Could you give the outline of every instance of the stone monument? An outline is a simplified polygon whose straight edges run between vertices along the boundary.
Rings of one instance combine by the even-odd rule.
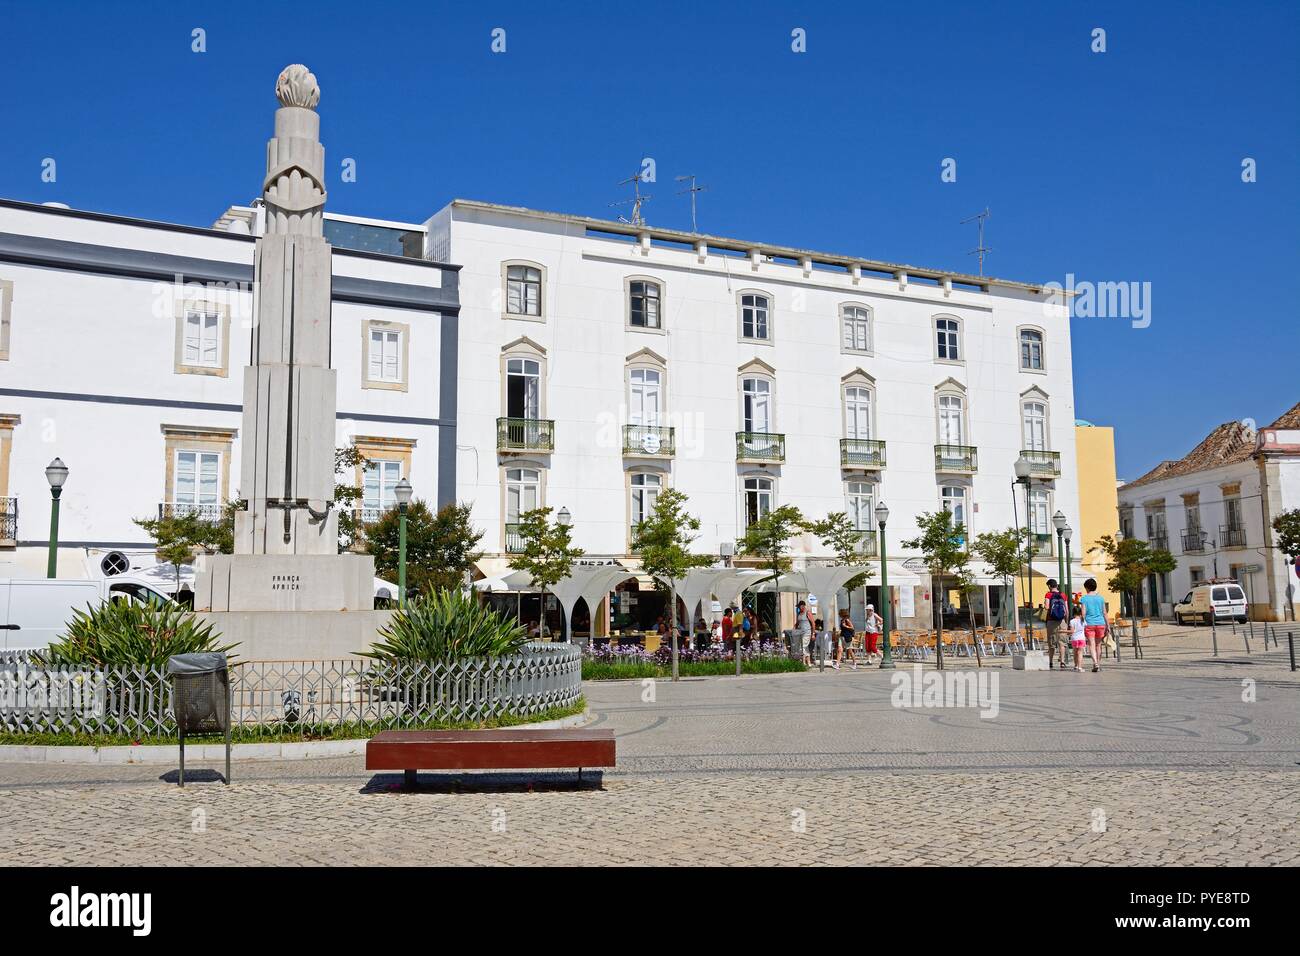
[[[373,640],[373,557],[338,553],[337,518],[333,500],[335,476],[336,371],[330,367],[332,249],[323,236],[324,150],[319,140],[319,86],[305,65],[286,66],[277,80],[274,137],[268,142],[263,196],[266,212],[265,234],[255,241],[252,365],[244,369],[241,444],[241,507],[235,515],[234,554],[201,558],[195,586],[195,608],[209,612],[225,637],[253,643],[260,657],[270,628],[285,635],[305,630],[301,612],[361,612],[345,623],[321,619],[310,625],[314,630],[347,631],[346,647],[283,647],[276,653],[316,657],[359,649]],[[239,648],[246,659],[251,649]]]

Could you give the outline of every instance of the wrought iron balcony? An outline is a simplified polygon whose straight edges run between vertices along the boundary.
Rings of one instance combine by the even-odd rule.
[[[1166,532],[1157,532],[1148,535],[1148,544],[1151,549],[1158,550],[1168,550],[1168,540]]]
[[[522,525],[518,523],[505,523],[505,549],[507,553],[522,553],[525,549],[525,543],[524,538],[521,532]]]
[[[159,520],[166,518],[179,518],[191,516],[197,516],[201,521],[216,522],[222,520],[225,508],[224,504],[218,503],[162,502],[158,506],[158,516]]]
[[[1182,540],[1182,549],[1184,553],[1197,553],[1204,552],[1206,548],[1206,541],[1207,535],[1199,528],[1190,528],[1183,531],[1181,536]]]
[[[382,506],[364,506],[353,509],[352,514],[355,522],[359,525],[366,525],[375,523],[381,520],[385,513],[393,509],[396,505]]]
[[[885,467],[886,461],[885,442],[881,440],[842,438],[840,444],[842,467],[853,467],[871,469],[881,469]]]
[[[935,444],[935,463],[936,471],[952,473],[973,473],[977,471],[977,448],[973,446],[950,444]]]
[[[7,545],[13,545],[17,539],[18,497],[0,497],[0,544]]]
[[[1032,549],[1032,556],[1050,556],[1054,554],[1053,539],[1054,535],[1050,532],[1033,532],[1030,538],[1030,545]]]
[[[1060,460],[1060,453],[1051,451],[1028,449],[1022,449],[1019,454],[1029,463],[1031,477],[1048,479],[1060,477],[1061,473]]]
[[[1219,528],[1219,543],[1221,548],[1246,548],[1246,535],[1244,527],[1236,525],[1224,525]]]
[[[857,534],[859,538],[859,554],[863,557],[878,557],[878,532],[875,530],[858,530]]]
[[[623,430],[623,455],[630,457],[672,458],[675,454],[675,431],[673,427],[646,425],[624,425]]]
[[[534,451],[549,452],[554,450],[554,420],[502,417],[497,419],[497,450],[503,452],[525,452]]]
[[[742,431],[736,433],[736,456],[738,462],[783,462],[785,457],[785,435],[780,433]]]

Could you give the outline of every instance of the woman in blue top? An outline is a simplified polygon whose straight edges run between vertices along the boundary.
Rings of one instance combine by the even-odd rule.
[[[1102,597],[1096,593],[1097,585],[1095,579],[1090,578],[1085,581],[1085,593],[1080,602],[1084,612],[1084,629],[1093,663],[1092,672],[1099,672],[1100,647],[1105,638],[1107,627],[1107,619],[1105,603]]]

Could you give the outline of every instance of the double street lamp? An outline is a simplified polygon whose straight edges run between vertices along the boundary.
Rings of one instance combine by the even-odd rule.
[[[895,665],[892,659],[890,639],[891,615],[891,598],[888,583],[887,569],[886,526],[890,511],[882,500],[874,510],[879,530],[879,555],[881,571],[882,649],[881,669],[893,669]]]
[[[1073,608],[1072,569],[1071,565],[1072,561],[1071,552],[1072,529],[1067,523],[1062,531],[1065,554],[1065,570],[1067,602],[1070,609],[1070,614],[1073,615]]]
[[[59,513],[61,492],[70,471],[60,458],[56,457],[44,471],[51,491],[52,501],[50,535],[47,566],[47,578],[54,579],[57,574],[57,560]]]
[[[413,496],[413,488],[407,477],[402,477],[394,488],[394,496],[397,502],[399,513],[399,550],[398,573],[399,608],[405,608],[407,601],[407,579],[406,570],[407,548],[407,516],[409,505]]]
[[[1014,468],[1017,484],[1023,484],[1025,488],[1026,516],[1026,547],[1025,600],[1028,610],[1025,626],[1025,651],[1032,649],[1033,630],[1032,617],[1032,558],[1034,553],[1033,540],[1033,525],[1031,507],[1032,465],[1023,455],[1015,461]]]

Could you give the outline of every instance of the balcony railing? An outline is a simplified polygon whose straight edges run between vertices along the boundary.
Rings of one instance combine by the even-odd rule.
[[[669,458],[675,456],[675,431],[673,427],[646,425],[624,425],[623,430],[623,456]]]
[[[1204,552],[1206,548],[1206,540],[1207,536],[1200,528],[1190,528],[1183,531],[1181,535],[1182,543],[1182,549],[1184,553],[1197,553]]]
[[[738,461],[765,462],[783,462],[785,457],[785,434],[761,432],[742,431],[736,433],[736,456]]]
[[[352,514],[355,522],[359,525],[366,525],[375,523],[381,520],[384,514],[394,508],[394,505],[382,506],[364,506],[353,509]]]
[[[872,469],[881,469],[885,467],[886,459],[885,442],[881,440],[845,438],[840,440],[841,462],[842,467],[854,467]]]
[[[977,447],[952,444],[935,444],[935,463],[936,471],[955,473],[973,473],[977,471]]]
[[[1148,535],[1148,544],[1151,549],[1158,550],[1168,550],[1168,540],[1166,532],[1156,532]]]
[[[0,497],[0,544],[13,545],[17,539],[18,497]]]
[[[1219,542],[1221,548],[1246,548],[1246,534],[1243,526],[1224,525],[1219,528]]]
[[[878,532],[874,530],[858,530],[857,533],[859,540],[859,554],[863,557],[874,557],[878,556]]]
[[[1053,534],[1049,532],[1034,532],[1030,537],[1030,543],[1032,550],[1032,556],[1050,556],[1054,554],[1053,541]]]
[[[166,518],[177,518],[195,516],[203,521],[216,522],[222,519],[225,507],[222,503],[162,502],[158,506],[158,516],[159,520]]]
[[[525,543],[524,538],[521,532],[522,525],[518,523],[505,523],[505,549],[507,553],[522,553],[525,549]]]
[[[1061,476],[1060,453],[1051,451],[1028,449],[1022,449],[1019,454],[1030,464],[1030,477],[1043,478],[1055,478]]]
[[[554,451],[554,420],[502,417],[497,419],[497,450],[505,452]]]

